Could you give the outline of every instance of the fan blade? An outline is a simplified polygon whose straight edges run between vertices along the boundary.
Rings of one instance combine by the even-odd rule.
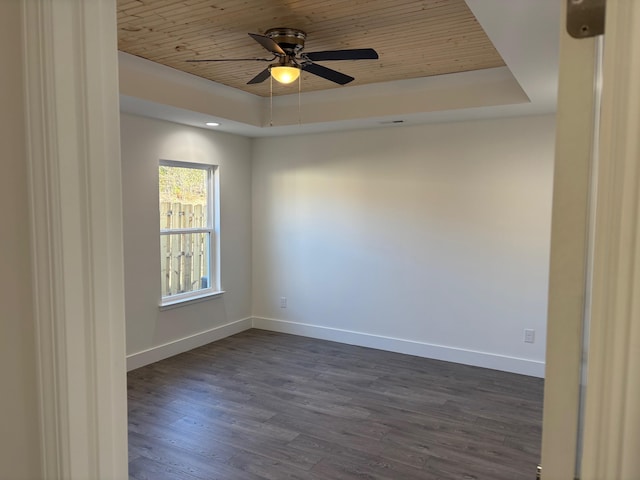
[[[305,53],[305,55],[309,60],[314,61],[344,60],[378,59],[379,57],[375,49],[368,48],[366,49],[352,49],[344,50],[326,51]]]
[[[270,62],[276,59],[277,57],[270,58],[272,59],[258,58],[226,59],[193,59],[187,60],[185,61],[191,63],[208,62],[226,62],[249,61],[259,61]]]
[[[268,67],[257,75],[246,84],[256,84],[261,83],[267,79],[270,75],[270,67]]]
[[[267,50],[277,55],[286,55],[285,51],[272,39],[266,36],[256,34],[248,33],[252,38],[259,43]]]
[[[331,81],[339,84],[344,85],[354,80],[354,78],[350,76],[346,75],[342,73],[314,63],[310,63],[302,65],[303,70]]]

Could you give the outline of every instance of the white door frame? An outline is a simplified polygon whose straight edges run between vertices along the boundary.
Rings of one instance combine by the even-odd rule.
[[[116,10],[115,0],[21,0],[28,155],[35,314],[37,338],[42,462],[42,478],[87,479],[127,479],[127,434],[125,341],[119,124]]]
[[[575,470],[578,432],[578,413],[582,357],[582,330],[587,292],[587,261],[589,250],[590,206],[591,174],[593,150],[595,102],[596,42],[595,38],[573,39],[565,30],[566,5],[563,5],[561,18],[559,80],[551,237],[545,383],[541,461],[543,478],[552,480],[573,479]]]
[[[40,421],[42,428],[43,478],[127,479],[125,344],[118,110],[116,15],[115,0],[23,0],[24,47],[32,239],[40,394]],[[608,0],[607,13],[602,126],[596,233],[594,256],[592,335],[585,429],[584,478],[630,478],[639,470],[640,422],[640,261],[640,148],[638,142],[640,123],[640,3],[635,0]],[[584,266],[570,265],[574,277],[561,278],[565,260],[558,253],[564,227],[557,212],[564,198],[581,212],[585,206],[584,192],[563,192],[565,184],[558,184],[554,199],[554,232],[552,264],[543,458],[544,478],[572,478],[552,475],[552,466],[566,449],[549,449],[553,419],[561,419],[563,406],[578,410],[570,399],[577,395],[577,376],[566,397],[555,397],[549,386],[564,387],[555,373],[572,371],[561,363],[579,364],[579,356],[572,346],[563,358],[558,349],[569,330],[557,332],[561,322],[575,322],[573,315],[582,308],[584,289],[576,293],[575,284],[584,281]],[[558,169],[573,155],[558,147]],[[580,122],[580,116],[565,120],[559,111],[559,133],[565,121]],[[565,53],[560,55],[563,67],[572,61]],[[565,307],[569,321],[558,316]],[[567,249],[575,247],[569,234]]]
[[[598,178],[598,193],[594,250],[593,291],[589,353],[589,370],[587,386],[584,441],[581,478],[586,480],[609,479],[637,479],[640,473],[640,148],[640,4],[637,0],[607,0],[603,77],[601,125]]]
[[[635,479],[640,470],[640,356],[640,91],[640,4],[637,0],[607,0],[599,142],[593,142],[594,80],[595,52],[593,40],[575,40],[568,37],[563,26],[560,57],[560,80],[554,197],[542,457],[542,478],[550,480],[569,480],[575,478],[582,333],[582,319],[585,309],[590,312],[590,335],[581,468],[580,479]],[[592,146],[597,145],[595,212],[588,211],[589,168]],[[592,243],[588,242],[590,228]]]

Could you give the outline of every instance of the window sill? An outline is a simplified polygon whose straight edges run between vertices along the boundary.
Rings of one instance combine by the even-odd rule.
[[[224,291],[213,291],[190,297],[172,300],[167,300],[163,302],[159,305],[159,310],[162,311],[202,302],[221,295],[225,293]]]

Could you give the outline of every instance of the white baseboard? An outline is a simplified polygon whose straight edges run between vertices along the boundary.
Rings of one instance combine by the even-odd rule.
[[[544,362],[458,348],[370,334],[321,326],[293,322],[259,317],[253,317],[253,327],[260,329],[309,337],[412,355],[451,362],[544,378],[545,366]]]
[[[127,372],[241,332],[249,329],[254,328],[315,338],[429,358],[544,378],[544,362],[458,348],[346,330],[260,317],[243,319],[139,352],[127,356]]]
[[[202,332],[133,354],[127,355],[127,372],[141,367],[170,357],[207,344],[216,341],[252,328],[252,318],[245,318],[228,324],[216,327],[206,331]]]

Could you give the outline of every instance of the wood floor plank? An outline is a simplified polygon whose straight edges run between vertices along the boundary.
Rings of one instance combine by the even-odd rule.
[[[337,343],[253,329],[128,373],[130,450],[129,462],[132,479],[306,480],[375,479],[381,480],[450,479],[522,480],[533,478],[540,450],[543,384],[541,379]]]
[[[237,453],[227,450],[225,455],[221,455],[219,451],[208,454],[176,447],[175,444],[161,443],[152,438],[133,432],[129,432],[129,449],[134,449],[140,457],[144,457],[160,464],[166,465],[178,471],[200,478],[207,478],[218,469],[218,463],[228,462]]]
[[[179,470],[143,456],[140,456],[129,463],[129,478],[137,480],[202,480]]]
[[[270,456],[262,455],[252,452],[240,452],[228,462],[236,469],[251,473],[263,478],[271,480],[324,480],[323,477],[319,477],[307,469],[302,469],[289,463],[279,461]]]

